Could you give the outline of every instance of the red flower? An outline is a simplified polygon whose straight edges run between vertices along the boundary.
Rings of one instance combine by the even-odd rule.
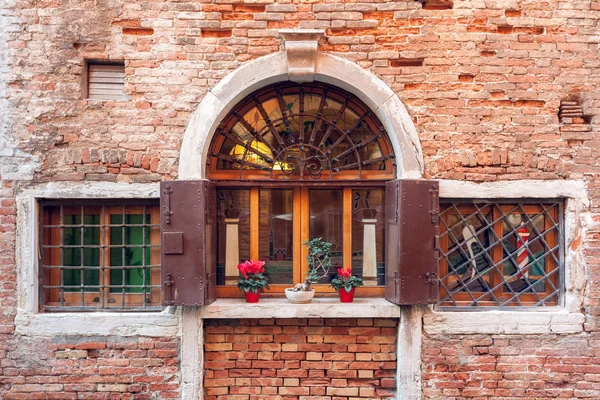
[[[352,272],[351,268],[349,268],[345,270],[342,268],[338,268],[337,273],[338,271],[338,277],[341,278],[349,278],[351,275],[352,277]]]
[[[246,261],[237,265],[237,267],[244,279],[248,279],[253,277],[255,275],[264,272],[264,267],[265,261],[246,260]]]

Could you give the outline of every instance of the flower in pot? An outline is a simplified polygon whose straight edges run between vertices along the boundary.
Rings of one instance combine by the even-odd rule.
[[[260,292],[266,288],[269,289],[268,278],[263,275],[265,270],[264,268],[265,262],[263,261],[248,260],[237,265],[237,267],[240,273],[240,277],[237,283],[238,288],[245,293],[246,302],[251,303],[255,303],[259,301],[260,296]]]
[[[331,265],[331,251],[332,243],[324,240],[318,237],[304,243],[308,249],[308,258],[307,256],[309,270],[304,283],[299,284],[292,288],[287,288],[285,291],[286,297],[293,303],[307,303],[311,301],[314,296],[314,290],[310,285],[317,283],[323,278],[328,276]]]
[[[363,280],[360,278],[352,275],[352,271],[349,267],[348,269],[338,268],[337,273],[337,277],[332,280],[330,286],[334,288],[339,294],[341,302],[352,302],[353,300],[356,287],[363,286]]]

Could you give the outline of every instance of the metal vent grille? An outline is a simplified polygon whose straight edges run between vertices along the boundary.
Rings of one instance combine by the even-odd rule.
[[[440,281],[439,306],[549,306],[558,304],[561,294],[562,270],[562,201],[546,201],[537,203],[450,202],[441,204],[440,242]]]
[[[125,70],[124,63],[106,64],[96,64],[90,63],[88,66],[88,96],[90,99],[107,100],[126,100],[127,96],[125,93]]]

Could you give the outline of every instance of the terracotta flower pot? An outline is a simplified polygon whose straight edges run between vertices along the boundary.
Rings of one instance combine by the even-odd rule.
[[[355,292],[356,287],[352,287],[351,291],[347,292],[344,288],[340,288],[338,292],[340,297],[340,302],[344,302],[346,303],[353,302],[353,300]]]
[[[247,303],[255,303],[259,302],[260,295],[260,291],[259,291],[256,293],[255,293],[251,291],[247,291],[249,292],[245,292],[245,298]]]

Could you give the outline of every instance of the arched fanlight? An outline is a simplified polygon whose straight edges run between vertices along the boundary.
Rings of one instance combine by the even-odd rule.
[[[340,89],[319,83],[301,84],[285,83],[272,85],[256,92],[241,101],[221,123],[213,140],[209,162],[209,176],[224,179],[289,179],[293,180],[330,179],[363,179],[368,175],[369,179],[391,179],[394,174],[394,156],[384,128],[369,108],[354,96]]]

